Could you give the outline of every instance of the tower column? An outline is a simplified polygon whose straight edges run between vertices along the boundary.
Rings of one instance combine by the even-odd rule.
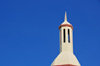
[[[73,26],[68,22],[67,21],[67,17],[65,12],[65,19],[63,23],[59,26],[60,32],[60,52],[64,51],[67,52],[72,52],[73,54],[73,38],[72,36],[73,32],[72,34],[73,30]]]

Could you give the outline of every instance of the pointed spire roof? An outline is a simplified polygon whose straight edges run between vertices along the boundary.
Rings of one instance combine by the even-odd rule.
[[[67,13],[65,11],[65,17],[64,21],[59,27],[59,29],[64,26],[67,26],[72,28],[73,30],[73,26],[67,21]]]
[[[65,20],[63,21],[67,21],[67,15],[65,10]]]
[[[63,23],[61,24],[70,24],[67,20],[67,12],[65,10],[65,18]]]

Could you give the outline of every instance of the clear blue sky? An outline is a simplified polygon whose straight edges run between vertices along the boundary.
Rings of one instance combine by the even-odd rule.
[[[74,52],[77,57],[79,60],[82,66],[99,66],[100,64],[100,0],[0,0],[0,66],[50,66],[50,65],[54,59],[59,53],[59,31],[58,26],[63,22],[65,10],[68,14],[68,21],[73,25],[74,29]]]

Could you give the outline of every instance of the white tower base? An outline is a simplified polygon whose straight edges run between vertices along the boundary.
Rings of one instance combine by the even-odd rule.
[[[80,66],[80,65],[77,59],[73,53],[67,52],[61,52],[54,61],[51,65],[52,66]]]

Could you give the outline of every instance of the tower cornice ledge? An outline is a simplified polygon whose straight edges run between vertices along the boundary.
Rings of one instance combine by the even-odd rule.
[[[61,27],[66,27],[64,26],[71,27],[73,30],[73,26],[70,24],[62,24],[59,26],[59,30]]]

